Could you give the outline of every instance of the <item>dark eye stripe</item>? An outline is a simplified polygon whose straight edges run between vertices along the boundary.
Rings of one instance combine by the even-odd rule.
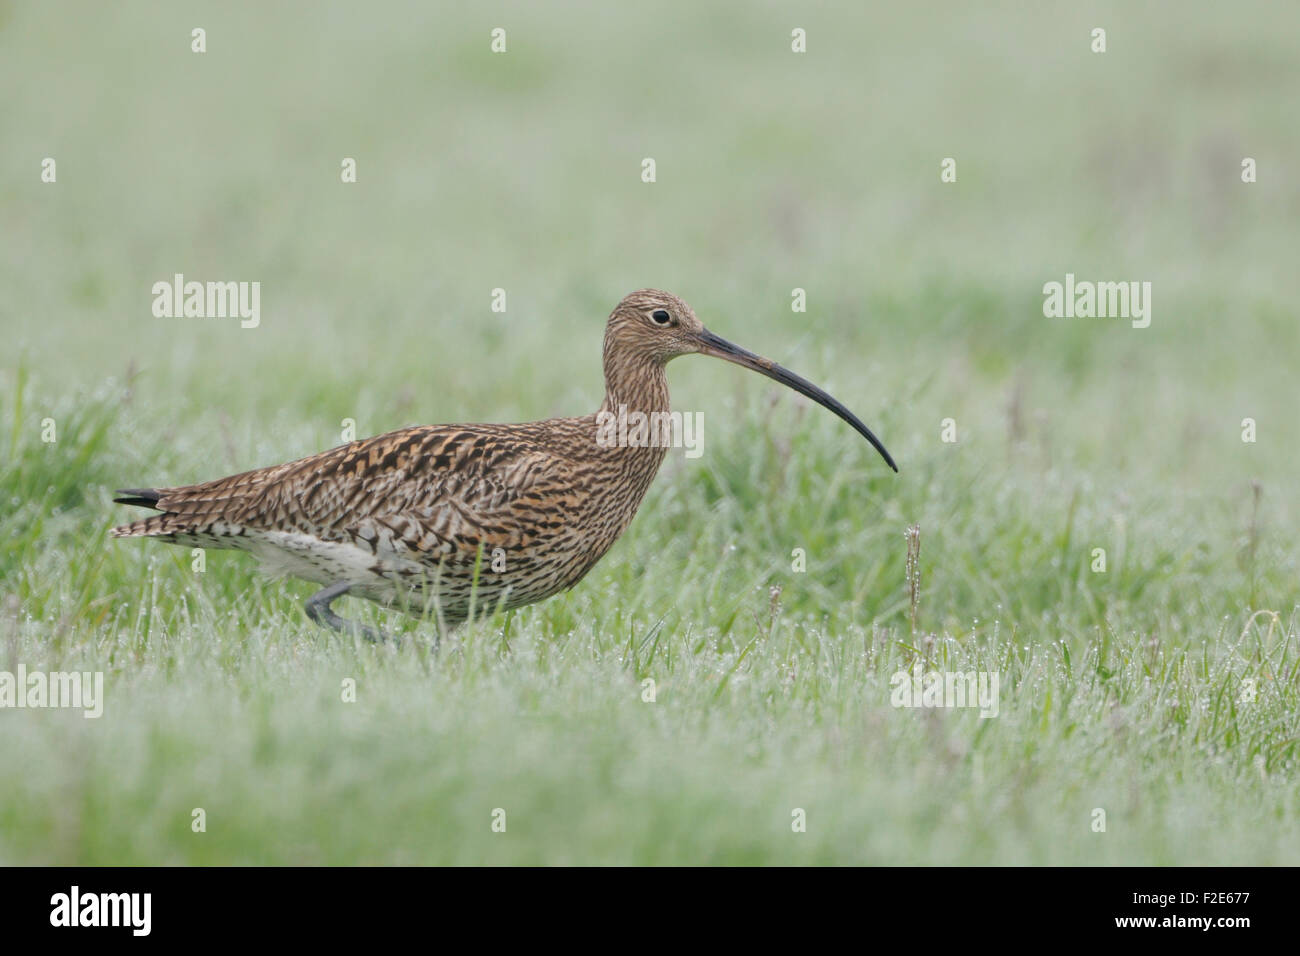
[[[660,324],[667,324],[670,320],[670,314],[666,311],[661,309],[653,312],[652,315],[653,320]]]

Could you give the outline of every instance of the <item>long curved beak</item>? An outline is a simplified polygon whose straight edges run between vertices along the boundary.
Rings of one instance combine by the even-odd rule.
[[[711,355],[753,370],[787,386],[811,399],[834,413],[867,439],[894,471],[898,473],[898,468],[893,459],[881,442],[859,419],[840,402],[821,389],[787,369],[767,359],[750,352],[724,339],[705,329],[698,334],[701,354]]]

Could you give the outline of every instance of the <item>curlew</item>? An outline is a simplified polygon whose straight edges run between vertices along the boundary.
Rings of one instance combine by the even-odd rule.
[[[898,468],[878,438],[840,402],[803,378],[708,331],[685,302],[666,291],[642,290],[626,296],[609,315],[602,348],[606,394],[600,409],[591,415],[526,423],[416,426],[342,445],[311,457],[188,486],[121,490],[115,502],[152,508],[160,513],[113,529],[115,537],[149,537],[180,545],[244,550],[259,558],[266,570],[323,585],[305,604],[306,615],[316,623],[373,640],[384,640],[383,633],[335,615],[331,602],[346,594],[419,614],[435,614],[443,628],[465,622],[474,607],[507,610],[545,599],[577,584],[628,527],[666,452],[665,442],[643,433],[623,442],[609,440],[608,417],[638,412],[659,423],[671,411],[665,364],[678,356],[695,353],[714,356],[758,372],[797,391],[835,413],[869,441],[894,471]]]

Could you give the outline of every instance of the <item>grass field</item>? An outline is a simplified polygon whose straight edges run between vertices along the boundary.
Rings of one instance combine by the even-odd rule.
[[[1286,864],[1300,860],[1300,635],[1296,268],[1300,214],[1300,15],[1280,5],[914,4],[884,12],[847,4],[463,5],[4,4],[0,20],[0,670],[104,672],[103,717],[56,709],[0,709],[0,863]],[[602,320],[623,294],[648,285],[681,294],[711,329],[820,383],[864,418],[900,461],[897,476],[841,421],[760,377],[690,356],[670,366],[675,408],[705,414],[704,455],[672,451],[628,533],[576,589],[546,603],[472,622],[432,650],[430,627],[355,600],[337,609],[403,635],[402,647],[360,645],[311,625],[300,610],[311,584],[265,580],[246,556],[209,550],[199,573],[188,550],[107,536],[137,512],[111,503],[112,488],[187,483],[311,454],[339,443],[345,418],[361,437],[416,423],[525,420],[589,412],[599,405]],[[1000,675],[999,715],[891,706],[891,676],[916,664]],[[153,317],[151,286],[173,277],[261,282],[261,321]],[[1065,278],[1152,282],[1152,321],[1044,317],[1042,285]],[[908,594],[906,529],[920,526],[919,592]],[[492,28],[507,29],[507,53],[489,51]],[[342,158],[357,159],[357,183],[341,183]],[[943,158],[956,158],[957,182],[939,181]],[[1242,158],[1257,160],[1258,182],[1242,183]],[[1107,52],[1089,50],[1096,26],[1107,28]],[[793,28],[807,30],[807,53],[791,52]],[[192,28],[206,29],[206,53],[191,52]]]

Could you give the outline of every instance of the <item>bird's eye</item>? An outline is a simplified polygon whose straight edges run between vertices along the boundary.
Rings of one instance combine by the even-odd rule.
[[[671,318],[667,311],[660,309],[653,312],[651,317],[658,325],[669,325]]]

